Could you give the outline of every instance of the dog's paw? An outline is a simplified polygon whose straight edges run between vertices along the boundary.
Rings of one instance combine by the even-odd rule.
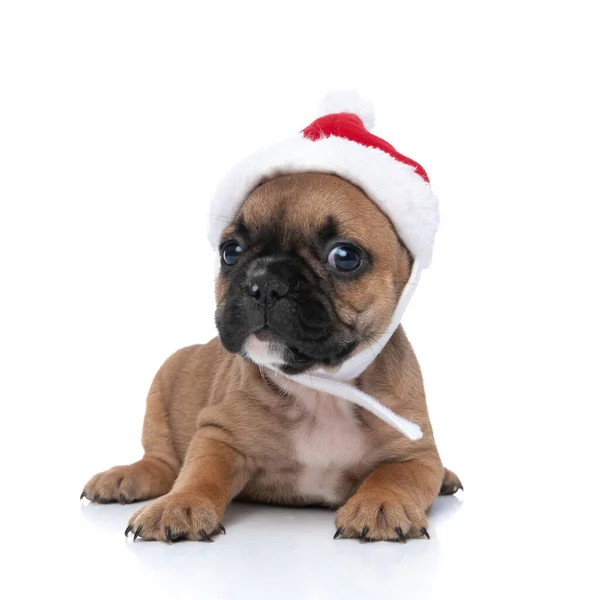
[[[451,495],[456,493],[459,489],[462,490],[464,489],[462,484],[458,476],[448,469],[445,469],[443,482],[440,490],[439,495]]]
[[[424,512],[407,498],[403,498],[401,494],[386,490],[373,490],[368,492],[356,493],[337,511],[336,522],[337,531],[333,537],[358,538],[364,541],[373,541],[384,540],[404,542],[409,538],[430,538],[427,529],[427,522]]]
[[[81,498],[86,498],[95,503],[106,503],[117,502],[125,504],[158,497],[167,493],[171,488],[176,475],[165,465],[147,459],[143,459],[133,464],[125,466],[117,466],[107,471],[98,473],[87,482],[81,494]]]
[[[169,542],[184,539],[208,542],[213,542],[212,535],[226,532],[212,502],[203,496],[186,493],[170,493],[154,503],[139,510],[130,519],[125,535],[133,532],[134,540],[139,537],[145,540],[155,540]]]

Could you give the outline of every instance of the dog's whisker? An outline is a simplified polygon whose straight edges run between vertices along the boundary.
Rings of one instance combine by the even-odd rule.
[[[384,348],[384,347],[379,340],[375,339],[374,339],[370,341],[376,344],[382,349]]]
[[[272,412],[276,405],[281,399],[282,398],[287,395],[287,393],[283,388],[279,388],[279,390],[277,394],[275,399],[270,408]]]
[[[371,341],[367,341],[368,344],[371,351],[371,354],[372,352],[374,358],[376,357],[376,353],[374,351],[370,342]]]

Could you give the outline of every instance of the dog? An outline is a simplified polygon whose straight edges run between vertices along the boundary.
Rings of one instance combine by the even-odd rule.
[[[221,266],[216,285],[218,339],[176,351],[160,368],[149,390],[142,437],[145,454],[138,462],[99,473],[86,484],[81,496],[98,503],[128,503],[161,497],[133,514],[125,532],[144,539],[170,542],[177,539],[212,541],[215,535],[226,532],[221,519],[232,498],[282,505],[321,505],[337,509],[335,537],[404,541],[428,536],[426,514],[438,494],[452,494],[463,487],[457,476],[442,466],[429,421],[419,364],[401,326],[354,385],[421,426],[423,438],[412,442],[365,409],[295,382],[285,374],[309,373],[317,367],[333,370],[351,355],[375,342],[388,323],[410,275],[413,258],[389,219],[361,189],[337,175],[307,172],[279,175],[261,184],[250,193],[220,237]]]

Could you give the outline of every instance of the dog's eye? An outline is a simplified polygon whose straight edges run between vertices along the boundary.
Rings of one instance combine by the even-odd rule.
[[[236,264],[242,252],[242,248],[234,240],[225,244],[222,249],[222,259],[225,264],[229,266]]]
[[[328,255],[328,264],[335,269],[342,271],[354,271],[361,265],[361,256],[358,250],[348,245],[340,245],[333,248]]]

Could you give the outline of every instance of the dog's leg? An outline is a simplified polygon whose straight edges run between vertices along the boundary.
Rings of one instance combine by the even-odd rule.
[[[224,531],[221,520],[228,502],[241,490],[248,480],[248,474],[245,469],[245,457],[227,443],[208,436],[206,431],[215,429],[211,426],[202,428],[196,433],[190,445],[181,471],[170,493],[159,499],[153,504],[142,508],[131,517],[126,533],[133,532],[135,537],[153,540],[171,541],[183,538],[202,541],[212,541],[211,535]]]
[[[98,503],[108,503],[112,502],[129,503],[158,497],[169,492],[181,467],[172,445],[165,406],[165,399],[162,392],[158,373],[149,391],[143,429],[142,442],[145,453],[142,459],[130,465],[114,467],[91,478],[85,486],[81,496]]]
[[[437,456],[429,458],[422,458],[395,463],[389,463],[378,466],[364,481],[353,496],[339,510],[336,517],[337,537],[357,537],[363,539],[404,541],[408,538],[430,537],[427,531],[427,520],[425,514],[439,493],[443,477],[443,468]]]

